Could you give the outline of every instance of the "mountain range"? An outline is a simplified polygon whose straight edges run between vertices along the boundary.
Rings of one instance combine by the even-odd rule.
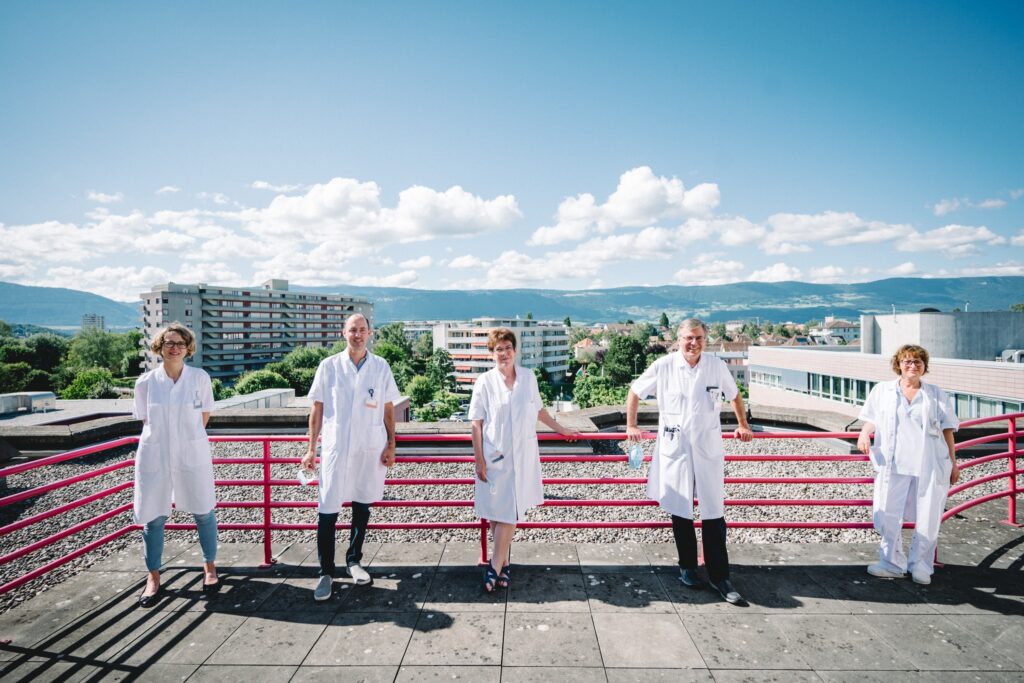
[[[398,320],[467,319],[480,316],[527,317],[561,320],[568,316],[575,322],[614,322],[628,319],[657,321],[663,311],[674,321],[694,314],[710,321],[753,319],[802,322],[830,315],[854,320],[862,313],[911,312],[928,307],[940,310],[1007,310],[1011,304],[1024,301],[1024,277],[988,277],[980,278],[895,278],[855,284],[816,284],[797,282],[757,283],[750,282],[708,286],[627,287],[585,290],[506,289],[500,290],[426,290],[384,287],[328,286],[308,287],[293,285],[296,291],[340,293],[372,301],[376,323]],[[82,313],[104,314],[108,328],[138,326],[140,317],[138,302],[119,302],[90,293],[70,289],[27,286],[0,282],[0,321],[62,327],[80,325]]]

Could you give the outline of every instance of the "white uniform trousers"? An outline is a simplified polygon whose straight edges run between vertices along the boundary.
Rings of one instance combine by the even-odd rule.
[[[878,472],[875,480],[873,519],[874,527],[881,534],[880,553],[881,564],[888,570],[901,572],[912,571],[923,572],[930,576],[934,573],[934,559],[940,527],[949,485],[948,478],[940,480],[933,476],[920,477],[893,473],[890,467],[883,467]],[[909,559],[903,548],[902,525],[904,521],[915,522],[915,527],[909,550]]]

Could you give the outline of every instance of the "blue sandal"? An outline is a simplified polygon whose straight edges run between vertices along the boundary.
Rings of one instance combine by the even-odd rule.
[[[498,581],[498,574],[495,570],[489,561],[484,572],[483,587],[484,592],[489,593],[493,592]]]
[[[505,565],[501,570],[498,575],[497,583],[498,587],[506,589],[509,587],[510,581],[510,565]]]

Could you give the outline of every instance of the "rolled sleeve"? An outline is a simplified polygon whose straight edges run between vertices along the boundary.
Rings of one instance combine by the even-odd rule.
[[[483,375],[476,380],[473,389],[469,409],[467,414],[468,420],[486,420],[488,403],[487,398],[487,393],[484,387],[485,381]]]
[[[400,397],[400,392],[390,367],[388,367],[386,372],[384,392],[384,399],[386,403],[396,403]]]
[[[212,382],[208,374],[204,372],[202,378],[202,389],[201,393],[202,397],[202,412],[212,412],[214,405],[214,398],[212,388]]]
[[[719,358],[719,371],[720,375],[719,382],[724,398],[728,401],[733,401],[739,394],[739,389],[726,363]]]
[[[630,384],[630,390],[641,399],[657,395],[657,387],[658,363],[656,362],[649,367],[635,380]]]
[[[531,372],[532,377],[531,386],[531,399],[533,410],[538,413],[542,409],[544,408],[543,400],[539,392],[539,386],[535,375]]]
[[[148,386],[148,376],[142,376],[136,381],[134,393],[133,417],[144,422],[148,420],[147,400]]]
[[[888,386],[881,384],[877,384],[871,391],[864,405],[859,412],[858,418],[863,422],[869,422],[876,426],[880,424],[879,406],[881,387]]]
[[[938,402],[940,410],[940,421],[941,429],[951,429],[958,432],[959,424],[959,420],[956,414],[953,402],[951,398],[943,394]]]
[[[326,372],[324,362],[321,362],[318,366],[308,393],[307,397],[314,401],[325,402],[324,391],[325,378],[324,376]]]

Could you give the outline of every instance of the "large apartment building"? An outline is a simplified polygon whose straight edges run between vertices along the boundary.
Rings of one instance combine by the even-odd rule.
[[[762,405],[834,412],[856,417],[870,390],[876,383],[897,378],[890,366],[891,355],[903,344],[919,344],[930,352],[930,369],[924,379],[945,389],[953,398],[958,416],[961,420],[1020,411],[1024,405],[1024,363],[1020,362],[1024,345],[1024,313],[996,312],[958,313],[924,312],[920,313],[861,317],[862,347],[767,347],[751,346],[749,350],[750,402]]]
[[[546,371],[554,384],[564,380],[570,358],[569,339],[566,328],[563,323],[520,319],[485,317],[465,321],[440,321],[433,325],[433,343],[435,349],[446,349],[454,360],[456,382],[468,390],[479,375],[493,367],[493,360],[487,349],[487,335],[493,328],[502,327],[510,328],[517,337],[517,362],[527,369],[540,368]]]
[[[338,295],[290,291],[287,280],[273,279],[257,287],[229,287],[171,283],[156,286],[152,291],[141,294],[145,351],[145,370],[156,366],[157,358],[149,349],[149,342],[161,327],[176,320],[182,322],[197,334],[197,350],[190,363],[204,369],[214,378],[232,381],[244,372],[260,369],[282,358],[293,349],[303,346],[329,346],[341,339],[345,320],[357,312],[372,320],[372,305],[366,300]]]

